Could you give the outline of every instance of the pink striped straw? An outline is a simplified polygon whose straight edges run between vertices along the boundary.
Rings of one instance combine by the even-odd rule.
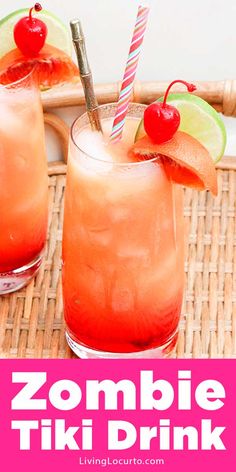
[[[111,139],[114,142],[119,141],[122,136],[124,125],[132,92],[140,54],[146,28],[149,11],[148,7],[140,5],[138,11],[134,30],[130,48],[123,79],[118,101],[116,113],[112,128]]]

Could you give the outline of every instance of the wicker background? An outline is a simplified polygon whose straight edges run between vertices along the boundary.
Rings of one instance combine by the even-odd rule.
[[[185,189],[185,205],[186,257],[185,267],[186,275],[186,287],[185,300],[183,306],[178,345],[172,356],[183,358],[236,357],[236,157],[222,159],[218,173],[219,193],[217,198],[212,198],[208,192],[196,192],[189,189]],[[64,333],[62,296],[60,272],[61,268],[61,251],[64,189],[66,165],[54,162],[49,168],[50,208],[50,216],[47,249],[46,256],[37,276],[27,287],[11,295],[0,297],[0,358],[69,358],[73,356],[66,343]],[[218,109],[229,115],[236,115],[236,81],[199,84],[200,94]],[[50,106],[82,104],[82,91],[69,90],[61,98],[55,90],[51,96],[46,92],[43,100],[46,112],[50,111]],[[64,123],[48,112],[45,116],[45,121],[56,129],[59,134],[66,156],[67,138],[67,129]],[[108,97],[102,86],[97,92],[100,102],[116,100],[119,88],[113,84],[109,89]],[[142,97],[143,103],[153,101],[153,94],[162,95],[167,84],[156,83],[149,86],[150,94]],[[138,95],[134,97],[134,101],[140,101],[141,89],[139,84]]]

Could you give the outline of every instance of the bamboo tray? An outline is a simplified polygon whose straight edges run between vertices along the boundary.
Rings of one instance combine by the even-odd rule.
[[[185,358],[236,358],[236,157],[224,157],[218,166],[219,193],[217,198],[213,198],[206,192],[199,193],[189,189],[185,189],[185,229],[187,237],[185,269],[186,275],[186,291],[182,314],[178,344],[172,357]],[[11,295],[0,297],[0,358],[69,358],[74,357],[66,343],[64,333],[61,275],[61,253],[63,210],[63,201],[65,182],[66,164],[61,162],[49,163],[49,224],[48,239],[45,259],[36,278],[25,288]],[[53,114],[51,108],[83,105],[82,87],[75,87],[63,87],[43,93],[42,97],[45,114],[45,122],[56,130],[62,143],[65,160],[68,138],[68,129],[64,122]],[[198,83],[197,93],[209,102],[218,110],[229,116],[236,116],[236,81],[231,81]],[[164,93],[166,83],[136,83],[133,100],[138,102],[149,103]],[[120,84],[96,85],[96,92],[100,103],[116,101]]]

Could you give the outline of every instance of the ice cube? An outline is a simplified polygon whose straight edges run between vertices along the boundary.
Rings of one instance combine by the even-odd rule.
[[[150,256],[150,252],[149,248],[145,247],[140,247],[127,244],[125,244],[118,248],[117,254],[119,257],[137,259],[140,263],[140,258],[143,262],[145,259],[145,261],[149,260]]]
[[[0,110],[0,130],[2,130],[6,136],[12,137],[12,136],[16,137],[16,140],[21,139],[26,140],[26,129],[30,126],[32,127],[31,132],[34,128],[34,122],[30,120],[32,111],[35,107],[31,93],[23,90],[19,93],[18,89],[14,90],[2,89],[0,87],[0,101],[1,105]]]
[[[111,241],[112,237],[112,233],[110,229],[108,228],[109,229],[99,230],[88,230],[88,233],[87,233],[89,241],[92,245],[101,246],[106,247],[104,246],[108,246]]]
[[[99,269],[94,267],[87,264],[81,264],[79,270],[77,278],[77,288],[81,295],[89,299],[95,300],[97,305],[104,308],[106,304],[106,300],[105,281],[103,274]]]
[[[1,103],[0,114],[0,133],[2,133],[7,137],[13,139],[13,135],[15,140],[15,135],[23,137],[22,136],[23,128],[25,124],[21,122],[20,118],[17,114],[13,112],[10,107],[8,107],[6,103]],[[25,133],[23,133],[24,138],[25,140]]]
[[[122,206],[120,205],[112,205],[111,208],[110,213],[110,217],[112,222],[118,222],[126,220],[128,220],[130,216],[130,209],[128,206],[128,204]]]
[[[144,304],[149,305],[151,300],[155,301],[156,306],[166,305],[176,298],[180,290],[182,284],[181,269],[177,267],[177,258],[175,250],[169,252],[169,254],[163,254],[158,263],[153,260],[152,265],[147,271],[143,272],[142,276],[139,280],[139,286],[138,295],[140,300],[142,299]]]
[[[86,168],[93,170],[105,170],[107,166],[106,162],[112,162],[112,156],[108,151],[105,144],[103,139],[103,135],[99,132],[93,132],[86,128],[80,132],[76,139],[76,143],[81,150],[90,157],[86,160],[84,154],[82,163],[85,164],[86,162]],[[105,165],[103,164],[105,160]]]
[[[130,288],[129,286],[125,287],[121,285],[120,287],[119,283],[119,279],[117,281],[113,288],[112,293],[112,308],[114,311],[119,313],[124,312],[129,312],[134,310],[134,291],[131,286]]]

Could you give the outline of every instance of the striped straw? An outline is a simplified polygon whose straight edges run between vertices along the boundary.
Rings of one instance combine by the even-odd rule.
[[[132,92],[140,54],[146,28],[149,10],[147,6],[139,5],[138,11],[134,30],[126,66],[119,97],[118,101],[117,108],[112,130],[111,137],[111,141],[116,142],[121,139],[126,116]]]

